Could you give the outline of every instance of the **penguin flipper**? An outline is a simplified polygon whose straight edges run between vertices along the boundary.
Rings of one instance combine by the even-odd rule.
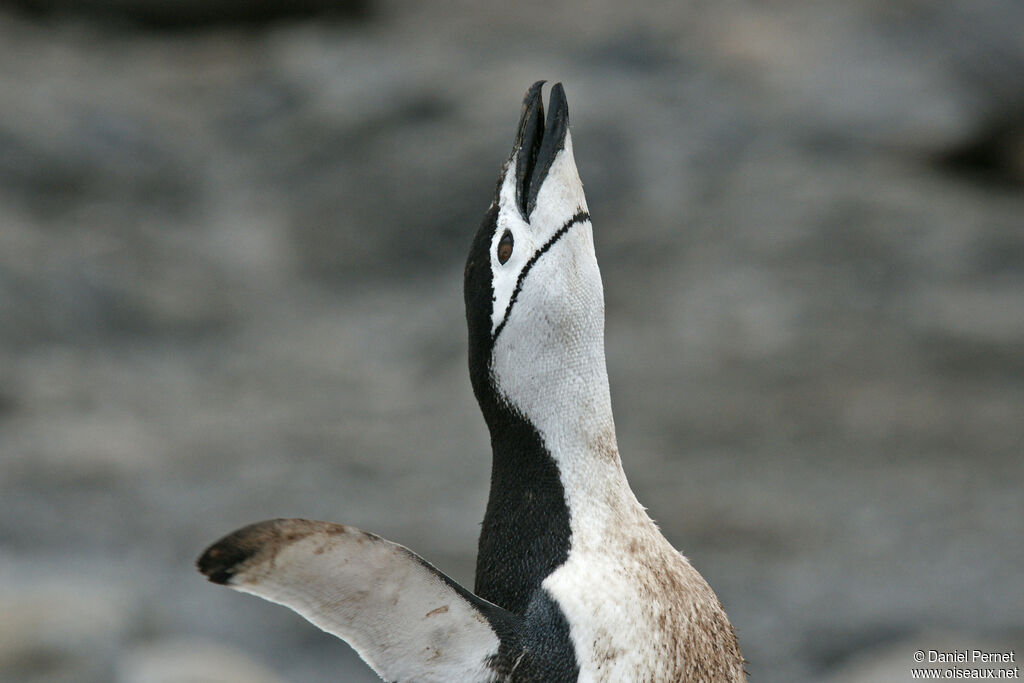
[[[381,677],[389,681],[490,681],[496,677],[499,649],[517,617],[473,595],[407,548],[350,526],[299,519],[278,519],[256,523],[233,532],[208,548],[197,561],[197,567],[211,581],[289,607],[318,627],[348,642]]]

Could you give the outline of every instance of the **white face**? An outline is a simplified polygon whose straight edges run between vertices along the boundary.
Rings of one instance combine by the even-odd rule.
[[[577,282],[577,288],[601,287],[592,240],[592,232],[585,197],[573,156],[571,137],[567,131],[563,149],[558,152],[538,193],[536,205],[527,222],[516,203],[515,155],[507,166],[498,197],[499,210],[496,227],[491,242],[490,257],[494,297],[491,316],[491,335],[499,334],[511,311],[524,305],[520,300],[527,285],[540,280],[553,287],[556,283],[532,271],[541,264],[570,267],[579,275],[584,275],[580,268],[588,262],[592,264],[594,280]],[[499,246],[506,234],[512,237],[512,249],[507,261],[501,262]],[[576,238],[579,233],[586,233],[587,239],[581,242]],[[559,307],[558,300],[553,300],[552,306]],[[572,291],[563,293],[572,298]]]
[[[587,425],[588,416],[602,415],[607,388],[604,358],[604,310],[603,289],[594,249],[592,228],[582,187],[572,153],[572,141],[567,134],[564,148],[557,154],[539,191],[535,209],[525,222],[515,202],[515,182],[512,171],[507,171],[499,195],[499,214],[491,245],[493,299],[491,321],[492,344],[491,371],[495,389],[539,428],[553,415],[564,417],[552,427],[595,431],[604,425]],[[499,245],[506,230],[512,235],[513,249],[504,264],[499,257]],[[579,420],[565,419],[568,413],[578,413]],[[596,401],[603,403],[600,410],[592,404]]]

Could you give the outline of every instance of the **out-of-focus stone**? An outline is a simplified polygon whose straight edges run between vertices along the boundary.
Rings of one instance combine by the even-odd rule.
[[[0,680],[8,681],[87,682],[104,680],[107,665],[118,642],[123,639],[131,624],[131,610],[125,597],[108,587],[47,581],[41,584],[6,588],[0,595]]]
[[[115,22],[128,22],[154,28],[173,28],[180,29],[214,25],[259,24],[280,20],[319,17],[357,18],[366,16],[371,8],[372,0],[291,0],[287,2],[276,2],[272,0],[126,0],[4,0],[4,4],[15,6],[32,13],[46,15],[71,15]]]
[[[233,649],[209,640],[189,639],[169,639],[141,646],[129,652],[118,666],[117,683],[284,683],[283,679],[249,657]]]

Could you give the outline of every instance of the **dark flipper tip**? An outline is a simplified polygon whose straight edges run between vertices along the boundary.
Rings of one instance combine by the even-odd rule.
[[[197,569],[213,583],[227,585],[235,575],[240,564],[251,557],[256,549],[239,543],[237,537],[239,532],[235,532],[219,541],[206,549],[196,562]]]
[[[207,548],[196,561],[196,567],[211,582],[222,585],[230,584],[232,578],[239,573],[241,566],[270,544],[267,542],[280,536],[280,525],[286,520],[271,520],[253,524],[234,531]]]

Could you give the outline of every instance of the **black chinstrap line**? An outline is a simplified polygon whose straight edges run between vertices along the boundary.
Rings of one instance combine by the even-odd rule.
[[[518,276],[516,284],[501,322],[497,327],[491,337],[492,345],[498,337],[505,325],[527,274],[540,257],[545,253],[575,225],[591,219],[589,213],[585,211],[579,211],[572,217],[532,256]]]

